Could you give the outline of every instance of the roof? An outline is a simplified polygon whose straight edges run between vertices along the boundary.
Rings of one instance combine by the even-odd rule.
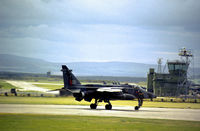
[[[176,64],[176,63],[179,64],[186,64],[186,62],[182,60],[171,60],[169,61],[168,59],[167,63]]]

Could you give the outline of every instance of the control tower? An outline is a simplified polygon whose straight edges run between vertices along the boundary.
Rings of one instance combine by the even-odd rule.
[[[150,68],[149,72],[147,76],[147,87],[148,91],[152,92],[158,96],[172,96],[187,95],[188,93],[188,89],[190,85],[188,81],[187,74],[191,59],[189,58],[193,57],[193,56],[191,52],[192,51],[186,50],[186,48],[182,48],[179,52],[178,55],[181,57],[180,60],[167,61],[168,73],[165,73],[155,72],[153,68]]]

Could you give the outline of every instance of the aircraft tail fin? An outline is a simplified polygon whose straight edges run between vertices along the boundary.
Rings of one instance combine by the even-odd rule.
[[[64,73],[63,74],[64,88],[70,88],[70,86],[81,84],[79,80],[73,75],[72,70],[69,70],[67,66],[66,65],[62,65],[62,70],[60,70]]]

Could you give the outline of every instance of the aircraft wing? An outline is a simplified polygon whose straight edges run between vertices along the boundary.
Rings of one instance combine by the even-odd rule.
[[[122,92],[122,90],[120,89],[113,88],[109,88],[105,87],[107,88],[99,88],[98,87],[97,92]]]

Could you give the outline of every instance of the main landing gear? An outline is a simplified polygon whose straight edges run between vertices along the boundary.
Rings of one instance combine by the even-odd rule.
[[[97,105],[98,104],[93,103],[95,104],[90,104],[90,108],[92,109],[96,109]]]
[[[90,104],[90,108],[92,109],[96,109],[98,104],[98,102],[102,102],[102,100],[97,101],[97,99],[95,99],[95,103]],[[139,109],[143,104],[143,99],[139,98],[138,99],[138,106],[135,106],[135,110],[139,110]],[[105,109],[108,110],[112,110],[112,106],[109,100],[104,101],[106,100],[103,101],[109,103],[105,105]]]
[[[98,100],[100,101],[97,101],[95,98],[95,103],[90,104],[90,108],[92,109],[96,109],[98,104],[98,102],[102,102],[102,101]],[[107,110],[111,110],[112,108],[112,106],[109,100],[105,101],[103,102],[105,102],[109,103],[105,105],[105,109]]]
[[[142,106],[143,102],[143,99],[138,98],[138,106],[135,106],[135,110],[140,110],[138,109]]]
[[[103,101],[109,103],[105,105],[105,109],[107,110],[111,110],[112,108],[112,106],[109,100],[105,100]]]
[[[112,106],[110,102],[108,100],[108,104],[105,105],[105,109],[107,110],[111,110],[112,108]]]
[[[90,104],[90,108],[92,109],[96,109],[98,103],[96,98],[95,100],[95,103]]]

